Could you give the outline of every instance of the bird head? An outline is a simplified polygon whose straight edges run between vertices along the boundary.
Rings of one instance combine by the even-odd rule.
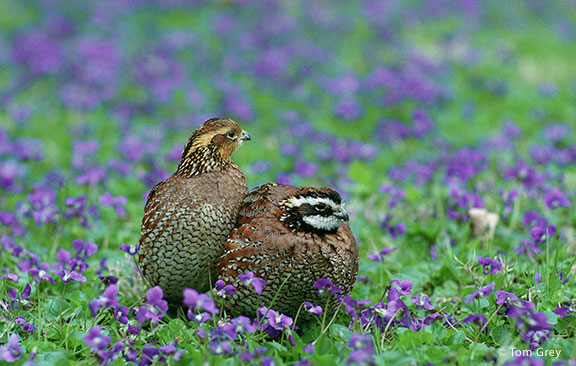
[[[231,119],[222,117],[208,120],[195,130],[189,139],[183,152],[179,166],[179,170],[186,167],[202,165],[207,166],[214,163],[231,162],[231,155],[242,145],[244,141],[251,140],[250,135],[238,125],[238,123]]]
[[[327,188],[302,187],[294,194],[282,200],[281,205],[283,209],[283,213],[280,219],[290,228],[295,231],[315,232],[321,234],[335,232],[343,222],[349,219],[340,195],[334,190]]]

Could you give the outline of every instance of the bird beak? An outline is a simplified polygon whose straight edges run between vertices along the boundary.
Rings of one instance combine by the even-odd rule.
[[[245,131],[243,130],[241,137],[240,135],[240,140],[244,141],[248,141],[252,139],[251,138],[249,134]]]
[[[344,208],[340,208],[339,211],[333,213],[333,215],[345,221],[347,221],[349,220],[349,216],[345,209]]]

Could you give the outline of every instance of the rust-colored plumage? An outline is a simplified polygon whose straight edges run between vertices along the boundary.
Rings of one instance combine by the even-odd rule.
[[[348,218],[338,193],[327,188],[298,187],[274,184],[267,184],[257,188],[245,198],[239,213],[237,226],[232,232],[226,244],[226,251],[219,263],[218,275],[225,283],[234,285],[237,289],[235,293],[227,298],[227,307],[235,314],[255,316],[258,308],[264,306],[270,307],[273,298],[278,294],[271,308],[293,317],[303,302],[310,302],[324,307],[330,300],[328,311],[334,310],[335,295],[318,296],[314,284],[317,279],[326,278],[342,289],[344,295],[350,292],[356,280],[358,269],[358,249],[353,235],[347,222]],[[259,296],[251,286],[245,286],[236,276],[250,271],[268,282]]]
[[[216,118],[207,121],[193,132],[186,145],[176,172],[172,176],[156,185],[148,195],[141,227],[141,236],[139,244],[139,266],[142,274],[151,286],[159,285],[163,289],[165,298],[172,303],[181,302],[183,289],[188,287],[204,293],[212,288],[212,284],[215,280],[218,261],[224,250],[225,242],[235,224],[238,211],[241,202],[248,192],[244,175],[231,159],[232,153],[250,136],[234,121],[227,118]]]

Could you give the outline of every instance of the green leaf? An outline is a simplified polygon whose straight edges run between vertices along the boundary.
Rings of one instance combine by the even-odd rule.
[[[70,364],[69,360],[64,352],[60,351],[61,352],[52,352],[40,353],[36,355],[35,361],[36,365],[41,366],[67,366]]]
[[[312,365],[317,365],[327,366],[334,365],[341,365],[341,363],[335,361],[335,354],[323,354],[321,355],[316,352],[311,356]]]
[[[350,166],[348,173],[349,177],[354,180],[358,183],[363,184],[370,184],[373,178],[373,171],[368,168],[366,164],[359,161],[354,161]]]
[[[510,332],[506,326],[501,325],[493,328],[490,334],[495,344],[501,346],[510,344],[514,338],[514,337]]]
[[[316,341],[315,346],[315,354],[337,354],[337,349],[332,340],[325,334],[324,334]]]
[[[558,321],[559,317],[558,315],[554,313],[549,311],[546,311],[544,312],[547,318],[547,322],[551,325],[556,325]]]
[[[423,344],[429,344],[434,342],[435,336],[430,333],[421,331],[417,332],[411,331],[407,331],[398,336],[398,344],[401,349],[412,349],[422,345]]]
[[[348,328],[348,327],[342,324],[333,324],[330,328],[330,333],[332,336],[337,337],[346,341],[350,339],[352,333]]]
[[[461,330],[457,330],[459,331],[455,331],[455,332],[452,336],[447,339],[447,343],[450,344],[462,344],[466,339],[466,334]]]

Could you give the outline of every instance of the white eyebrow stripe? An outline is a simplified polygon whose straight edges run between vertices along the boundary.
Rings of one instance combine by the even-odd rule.
[[[313,206],[318,204],[323,203],[331,207],[333,211],[337,211],[340,209],[341,205],[336,204],[333,200],[329,198],[319,197],[292,197],[286,201],[290,207],[296,207],[301,205],[307,203]]]

